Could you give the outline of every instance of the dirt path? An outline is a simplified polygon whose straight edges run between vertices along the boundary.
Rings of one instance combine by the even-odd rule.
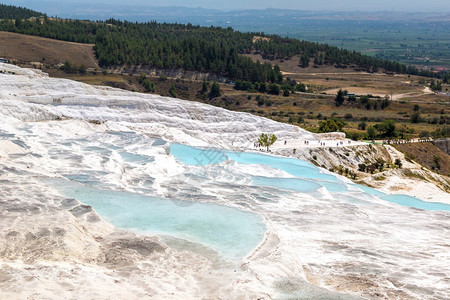
[[[400,94],[397,94],[393,95],[392,100],[399,100],[405,97],[418,97],[429,94],[433,94],[434,92],[428,87],[423,87],[425,88],[421,91],[423,92],[412,92]]]
[[[336,95],[337,93],[340,89],[345,90],[346,90],[350,93],[353,93],[357,95],[365,95],[369,94],[375,96],[384,97],[387,93],[383,93],[376,89],[360,87],[343,87],[341,88],[337,88],[325,90],[324,92],[328,94]]]

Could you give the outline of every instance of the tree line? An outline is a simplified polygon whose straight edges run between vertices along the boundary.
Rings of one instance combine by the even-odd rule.
[[[33,10],[21,7],[19,7],[11,5],[0,4],[0,19],[14,19],[18,18],[21,19],[25,19],[35,17],[43,16],[44,14],[41,13]]]
[[[279,59],[288,59],[296,55],[300,55],[299,65],[303,67],[308,67],[312,60],[315,65],[333,65],[337,67],[343,67],[353,65],[370,72],[377,72],[381,70],[389,72],[440,78],[448,78],[448,73],[435,73],[431,71],[419,69],[413,66],[409,66],[393,61],[381,59],[364,55],[358,52],[340,48],[326,44],[322,44],[295,39],[288,38],[284,38],[274,35],[268,35],[269,40],[259,39],[254,45],[257,52],[261,54],[263,58],[274,60]]]

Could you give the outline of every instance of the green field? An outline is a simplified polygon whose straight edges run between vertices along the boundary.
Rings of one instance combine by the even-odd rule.
[[[450,69],[450,29],[450,22],[396,22],[333,20],[301,20],[294,22],[285,21],[281,24],[266,24],[267,27],[262,29],[267,33],[272,33],[310,41],[318,42],[361,52],[365,54],[379,58],[397,61],[407,64],[437,69],[441,67]]]

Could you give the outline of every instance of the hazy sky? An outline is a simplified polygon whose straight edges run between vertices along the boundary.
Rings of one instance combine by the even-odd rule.
[[[256,9],[273,8],[288,9],[311,10],[344,11],[353,11],[357,10],[364,11],[418,11],[450,12],[450,0],[374,0],[370,1],[362,0],[279,0],[214,0],[129,0],[125,1],[121,0],[98,0],[94,1],[80,0],[64,0],[63,3],[83,3],[98,4],[103,3],[108,4],[131,5],[162,6],[171,6],[175,5],[179,6],[211,8],[221,10]],[[19,0],[15,1],[7,0],[0,1],[2,3],[25,6],[30,3],[35,4],[46,1],[32,0]],[[50,2],[59,3],[54,0]]]

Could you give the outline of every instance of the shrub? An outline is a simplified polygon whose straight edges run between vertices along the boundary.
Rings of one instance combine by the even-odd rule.
[[[176,85],[171,85],[170,90],[169,88],[169,93],[171,97],[175,98],[177,95],[177,90],[175,86]]]
[[[381,102],[380,107],[382,108],[380,109],[384,109],[386,108],[390,105],[390,101],[388,96],[385,96]]]
[[[434,156],[433,159],[433,164],[432,168],[433,170],[436,169],[440,170],[441,168],[440,161],[441,161],[440,157],[436,156]]]
[[[369,126],[367,129],[367,135],[368,139],[375,139],[376,135],[376,130],[373,126]]]
[[[60,69],[67,73],[76,73],[80,70],[79,69],[76,65],[71,64],[67,59],[64,64],[64,65],[61,66]]]
[[[420,123],[422,120],[420,113],[416,111],[412,114],[411,115],[410,119],[411,123]]]
[[[344,117],[344,118],[348,120],[353,118],[353,115],[350,113],[346,113]]]
[[[405,153],[405,159],[410,162],[416,158],[413,154],[409,153]]]
[[[422,131],[419,133],[419,137],[422,138],[426,138],[431,136],[431,133],[428,131]]]
[[[366,130],[367,125],[366,122],[362,121],[364,122],[359,123],[358,125],[358,129],[361,130]]]
[[[352,95],[348,96],[348,101],[351,102],[355,102],[356,100],[356,96],[355,95]]]
[[[269,94],[278,95],[279,95],[280,91],[280,87],[279,85],[275,83],[271,83],[269,86]]]
[[[301,92],[306,92],[306,86],[304,84],[300,83],[301,84],[297,84],[295,87],[295,90]]]

